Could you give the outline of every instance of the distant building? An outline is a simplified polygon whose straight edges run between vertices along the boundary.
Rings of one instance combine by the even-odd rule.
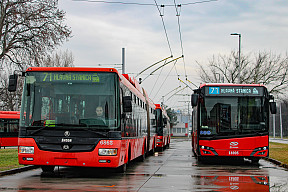
[[[177,125],[174,125],[172,129],[172,136],[188,136],[191,131],[192,127],[191,119],[191,115],[186,114],[181,112],[182,111],[177,111]]]

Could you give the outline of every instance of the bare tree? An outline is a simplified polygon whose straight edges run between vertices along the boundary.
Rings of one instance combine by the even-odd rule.
[[[14,92],[9,92],[8,89],[8,77],[10,73],[5,71],[1,71],[3,72],[0,74],[0,97],[0,110],[3,111],[16,111],[20,110],[21,103],[21,99],[23,87],[23,83],[25,81],[21,78],[19,78],[18,83],[18,89]]]
[[[283,94],[285,89],[287,89],[288,77],[288,56],[283,56],[265,52],[260,52],[254,55],[253,59],[250,53],[248,56],[241,55],[240,66],[238,60],[238,54],[234,52],[231,52],[230,56],[220,55],[216,58],[213,56],[212,60],[210,60],[207,66],[202,65],[198,63],[200,67],[200,79],[206,83],[226,82],[227,83],[259,83],[267,86],[271,93],[279,94]]]
[[[0,74],[0,110],[5,111],[7,110],[12,111],[16,111],[20,110],[21,105],[21,101],[23,88],[24,78],[18,78],[17,92],[9,92],[8,89],[8,78],[9,74],[13,74],[13,71],[15,71],[15,67],[14,69],[13,66],[9,66],[6,68]],[[61,50],[59,51],[54,53],[50,55],[48,55],[44,58],[42,58],[39,64],[44,67],[74,67],[74,63],[73,65],[74,59],[72,53],[67,50],[63,52]]]
[[[2,65],[15,64],[18,68],[22,70],[26,68],[26,66],[39,66],[40,59],[45,56],[58,45],[71,36],[71,29],[65,25],[63,21],[64,20],[65,12],[57,8],[58,0],[2,0],[0,3],[0,29],[1,33],[0,38],[0,60]]]
[[[63,52],[64,51],[59,50],[59,51],[52,54],[53,55],[48,55],[44,58],[43,58],[41,63],[40,65],[44,67],[74,67],[74,58],[72,52],[70,52],[67,50]]]

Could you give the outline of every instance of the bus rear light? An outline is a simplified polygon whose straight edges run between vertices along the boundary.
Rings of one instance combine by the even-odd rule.
[[[99,156],[116,156],[117,154],[117,149],[108,149],[100,148],[98,151]]]
[[[29,147],[31,146],[27,147],[29,146],[19,146],[19,153],[30,154],[34,154],[34,147]]]

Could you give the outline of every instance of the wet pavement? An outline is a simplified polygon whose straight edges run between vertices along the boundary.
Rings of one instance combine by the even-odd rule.
[[[218,163],[206,164],[198,163],[191,150],[190,140],[185,139],[173,139],[169,148],[162,152],[156,152],[153,156],[149,156],[144,162],[131,162],[127,168],[127,172],[123,174],[118,173],[113,169],[85,168],[67,168],[61,167],[55,170],[55,174],[43,174],[40,169],[33,170],[8,176],[0,177],[0,191],[96,191],[139,191],[143,192],[150,191],[237,191],[288,191],[288,171],[269,162],[264,160],[260,160],[259,164],[256,165],[246,161],[240,164],[230,164]]]

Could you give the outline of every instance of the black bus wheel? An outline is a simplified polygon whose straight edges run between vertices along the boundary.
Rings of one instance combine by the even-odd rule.
[[[41,166],[42,171],[45,172],[50,172],[50,173],[54,172],[54,170],[55,166]]]
[[[146,158],[146,152],[145,152],[139,157],[141,162],[144,162]]]
[[[250,160],[252,161],[251,162],[254,164],[258,164],[260,159],[258,158],[254,158]]]
[[[121,166],[117,168],[117,172],[121,173],[125,173],[127,169],[127,164],[125,164],[121,165]]]

